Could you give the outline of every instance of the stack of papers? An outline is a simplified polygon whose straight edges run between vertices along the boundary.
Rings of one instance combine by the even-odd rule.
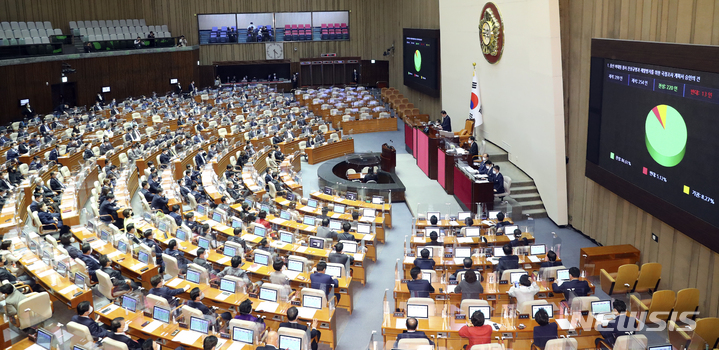
[[[141,262],[138,262],[129,269],[134,270],[139,270],[147,266],[147,265]]]
[[[317,309],[302,307],[298,307],[299,314],[298,314],[300,318],[307,319],[313,319]]]
[[[173,339],[173,341],[185,344],[194,344],[202,335],[201,333],[193,331],[183,330],[182,329]],[[149,327],[149,325],[142,330],[145,331]],[[153,321],[153,323],[155,322],[159,322],[157,321]]]
[[[527,257],[532,263],[539,263],[540,261],[540,260],[537,256],[533,256],[531,255]]]
[[[71,285],[59,291],[60,294],[64,295],[73,293],[77,290],[80,289],[75,285]]]
[[[230,261],[231,259],[231,257],[226,256],[222,258],[217,261],[218,264],[225,264],[225,263]]]
[[[255,309],[256,312],[262,312],[275,313],[279,305],[278,303],[266,301],[261,301]]]
[[[571,324],[569,320],[565,319],[555,319],[555,321],[560,328],[564,330],[570,329],[574,329]]]
[[[475,240],[471,237],[458,237],[457,240],[460,243],[473,243],[474,241]]]
[[[147,333],[151,333],[158,328],[164,324],[160,321],[154,320],[142,329],[143,332]]]
[[[171,281],[167,283],[166,282],[166,286],[171,287],[175,287],[179,285],[183,280],[179,278],[176,278]]]
[[[290,280],[295,280],[300,273],[300,272],[297,271],[283,270],[282,273],[287,276]]]

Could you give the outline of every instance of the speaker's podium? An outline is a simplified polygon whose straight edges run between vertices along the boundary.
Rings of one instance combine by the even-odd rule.
[[[380,164],[383,171],[390,172],[394,172],[396,165],[396,149],[392,146],[385,143],[382,146],[381,160]]]

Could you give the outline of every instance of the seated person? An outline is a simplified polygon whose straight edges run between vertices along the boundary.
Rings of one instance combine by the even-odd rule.
[[[567,293],[574,292],[578,296],[586,296],[592,291],[587,281],[583,281],[579,279],[580,275],[580,270],[576,267],[571,267],[569,270],[570,277],[570,281],[565,281],[560,284],[556,282],[552,284],[552,288],[555,293],[564,293],[565,299],[569,300],[569,294]]]
[[[102,268],[99,262],[96,258],[92,256],[92,249],[90,244],[86,243],[81,247],[82,255],[78,258],[85,263],[88,272],[92,281],[97,282],[95,271]]]
[[[186,285],[183,289],[173,289],[164,286],[164,281],[162,275],[156,275],[151,278],[150,282],[152,287],[148,292],[151,294],[164,298],[170,305],[174,305],[178,304],[175,302],[173,297],[182,293],[188,290],[189,286]]]
[[[37,214],[43,226],[47,225],[47,228],[53,228],[56,226],[60,231],[61,235],[69,232],[69,226],[63,224],[63,222],[60,218],[60,213],[49,213],[47,208],[47,204],[43,202],[39,206]]]
[[[155,260],[156,265],[160,266],[159,273],[164,273],[164,262],[162,259],[162,249],[159,243],[154,240],[154,233],[152,229],[148,229],[143,232],[144,239],[141,241],[147,246],[152,249],[155,255]]]
[[[373,168],[371,167],[370,167],[367,173],[363,178],[364,182],[366,183],[370,181],[374,181],[377,182],[378,180],[378,175],[375,173]]]
[[[326,269],[327,265],[325,261],[320,261],[316,267],[316,272],[310,275],[311,284],[310,288],[323,290],[328,298],[332,286],[336,289],[335,296],[338,301],[340,296],[338,291],[339,283],[337,279],[329,275],[324,273]]]
[[[522,305],[527,302],[535,300],[535,296],[539,291],[540,289],[536,283],[527,275],[522,275],[520,278],[518,287],[511,286],[508,294],[516,299],[518,309],[521,309]]]
[[[398,334],[395,342],[392,348],[398,348],[400,339],[417,339],[419,338],[427,340],[429,345],[435,345],[423,331],[417,331],[418,321],[416,318],[410,317],[406,321],[406,326],[407,330],[402,333]]]
[[[283,295],[283,299],[285,299],[289,296],[292,291],[290,286],[290,282],[289,277],[282,272],[284,268],[284,262],[280,259],[275,259],[272,265],[274,271],[270,273],[269,277],[270,283],[276,284],[284,287]]]
[[[534,327],[533,332],[534,345],[540,348],[540,349],[544,349],[547,341],[558,338],[558,326],[555,322],[549,323],[549,316],[546,310],[540,308],[533,317],[538,324],[539,325]]]
[[[541,263],[540,268],[548,267],[561,266],[563,265],[561,261],[556,261],[557,257],[557,255],[554,251],[550,250],[545,256],[545,261]]]
[[[429,242],[424,245],[429,246],[443,246],[443,243],[439,242],[438,241],[438,233],[435,231],[431,231],[430,234],[430,242]]]
[[[215,323],[217,316],[215,312],[209,307],[203,304],[201,300],[205,297],[199,287],[194,287],[190,292],[190,300],[186,302],[186,305],[202,312],[205,320],[209,321],[211,325]]]
[[[129,350],[143,350],[144,339],[133,340],[132,338],[125,333],[129,327],[130,320],[126,320],[122,317],[117,317],[111,321],[110,327],[110,331],[107,336],[109,338],[125,344]]]
[[[189,261],[184,257],[184,253],[178,249],[177,240],[173,238],[168,243],[166,248],[163,253],[170,256],[176,258],[178,266],[180,270],[180,273],[184,275],[186,272]]]
[[[597,349],[605,349],[604,345],[600,347],[600,342],[602,340],[608,344],[613,346],[618,336],[633,334],[638,330],[638,321],[633,317],[626,314],[627,309],[624,301],[617,299],[613,300],[613,310],[612,312],[615,317],[613,320],[609,321],[607,325],[598,327],[598,329],[602,337],[595,340],[595,345]]]
[[[351,241],[356,241],[355,237],[351,232],[350,234],[351,224],[348,222],[344,222],[342,225],[342,232],[338,233],[337,236],[337,240],[340,241],[344,240]]]
[[[509,221],[504,221],[505,217],[504,213],[503,212],[499,212],[496,217],[497,223],[496,222],[495,227],[497,230],[497,235],[502,235],[503,233],[503,227],[512,225],[513,224]]]
[[[101,271],[107,274],[110,278],[113,284],[112,294],[123,292],[131,291],[135,289],[140,286],[135,282],[124,278],[120,271],[113,269],[111,265],[112,261],[107,257],[109,256],[103,254],[99,258],[99,262],[101,266],[100,272]]]
[[[472,266],[473,262],[471,257],[465,257],[463,260],[463,268],[458,269],[457,271],[450,276],[450,280],[456,280],[459,274],[462,272],[471,271],[469,270],[475,271],[480,278],[480,282],[484,280],[481,274],[476,269],[472,269]]]
[[[514,247],[523,246],[527,246],[529,243],[527,238],[523,238],[522,235],[522,231],[519,229],[515,229],[513,233],[514,239],[510,241],[511,246]]]
[[[498,272],[499,278],[501,279],[504,270],[515,269],[519,269],[519,257],[513,254],[513,250],[512,245],[508,243],[503,246],[503,252],[506,256],[500,257],[499,262],[496,268]]]
[[[18,290],[11,284],[4,284],[0,287],[0,291],[3,295],[5,309],[4,311],[7,316],[10,317],[16,316],[18,312],[19,303],[26,298],[24,294],[19,290]]]
[[[97,320],[99,320],[99,314],[94,321],[90,317],[93,311],[93,307],[89,301],[83,301],[78,304],[77,309],[77,315],[72,316],[71,321],[88,327],[89,330],[94,339],[98,340],[97,339],[106,337],[110,334],[105,326],[98,323]]]
[[[469,270],[464,273],[464,278],[455,288],[454,293],[462,293],[462,300],[467,299],[480,299],[479,295],[483,293],[483,288],[481,283],[478,277],[477,278],[478,273],[473,270]]]
[[[420,251],[420,258],[416,258],[414,261],[414,265],[420,269],[424,269],[433,270],[435,266],[436,262],[431,258],[430,259],[430,254],[429,249],[425,248]]]
[[[242,264],[242,257],[238,255],[231,257],[231,266],[225,268],[215,276],[220,279],[226,276],[233,276],[242,279],[248,286],[251,282],[245,270],[241,268]]]
[[[429,281],[422,279],[422,275],[420,267],[414,266],[410,271],[411,280],[407,282],[407,286],[410,293],[411,297],[429,297],[431,292],[432,293],[436,292],[434,288]]]
[[[461,328],[458,333],[460,337],[468,339],[469,343],[466,348],[469,349],[473,346],[479,344],[488,344],[491,342],[492,328],[490,325],[485,325],[485,315],[480,311],[475,311],[470,318],[472,325],[471,327],[466,325]]]
[[[203,248],[199,247],[197,251],[197,256],[193,261],[193,263],[202,267],[205,268],[210,276],[214,276],[218,274],[220,272],[214,269],[213,269],[211,262],[210,264],[206,259],[209,254],[209,252]]]
[[[238,314],[233,318],[235,319],[249,321],[256,323],[256,332],[259,333],[263,332],[265,328],[264,320],[252,315],[251,316],[252,310],[252,302],[249,298],[241,302],[238,308]]]
[[[343,243],[340,242],[334,245],[335,251],[330,253],[327,260],[331,263],[338,263],[342,264],[346,266],[351,266],[354,262],[354,256],[341,253],[344,247]]]
[[[317,319],[313,319],[311,330],[308,326],[299,323],[297,319],[299,312],[296,307],[292,306],[287,311],[287,316],[288,322],[284,322],[280,323],[279,328],[288,328],[297,329],[305,331],[309,333],[309,337],[311,341],[311,350],[317,350],[321,335],[320,331],[317,330]]]

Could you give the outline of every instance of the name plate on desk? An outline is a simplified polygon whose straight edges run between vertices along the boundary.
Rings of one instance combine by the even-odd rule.
[[[414,236],[418,238],[423,238],[425,237],[424,234],[425,233],[418,233]]]
[[[394,317],[400,318],[404,318],[405,317],[405,313],[403,312],[394,312]]]
[[[528,319],[530,318],[529,316],[531,315],[527,314],[519,314],[518,317],[520,319]]]
[[[448,300],[448,296],[446,295],[440,294],[435,297],[435,300],[440,301]]]
[[[258,298],[258,295],[255,293],[248,293],[249,298]]]
[[[230,339],[230,334],[228,333],[220,333],[220,338],[226,339]]]
[[[444,254],[444,258],[453,258],[453,254]]]
[[[585,310],[581,311],[582,316],[588,316],[589,312],[588,310]]]
[[[449,285],[458,285],[459,283],[459,281],[455,280],[450,280],[449,283]]]
[[[402,278],[401,283],[405,284],[409,282],[409,280],[407,279],[403,279]]]
[[[555,280],[555,278],[551,278],[551,277],[547,279],[549,283],[550,282],[554,282]]]
[[[415,257],[415,254],[414,253],[411,253],[407,254],[407,257]]]
[[[499,283],[500,285],[504,285],[508,284],[509,281],[505,280],[500,280]]]
[[[292,300],[291,303],[291,305],[296,306],[301,306],[301,302],[298,300]]]
[[[178,322],[179,329],[180,328],[185,329],[189,329],[189,327],[187,323],[183,322]]]
[[[466,320],[467,316],[463,314],[459,314],[455,315],[455,320]]]

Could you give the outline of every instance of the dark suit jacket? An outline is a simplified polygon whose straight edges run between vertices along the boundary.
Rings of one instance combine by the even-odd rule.
[[[141,350],[143,345],[124,334],[109,333],[108,331],[108,338],[121,342],[127,345],[128,349],[129,350]]]
[[[587,281],[573,280],[563,282],[560,287],[557,283],[552,283],[552,288],[555,293],[564,293],[565,299],[569,299],[568,298],[567,292],[573,291],[578,296],[587,296],[591,289]]]
[[[441,124],[443,130],[449,132],[453,131],[452,130],[451,124],[451,120],[449,116],[448,115],[444,117]]]
[[[473,142],[471,146],[469,151],[470,155],[472,158],[477,155],[478,155],[478,147],[476,142]]]
[[[434,269],[435,265],[436,264],[434,260],[430,258],[429,259],[417,258],[414,261],[414,265],[420,268],[421,269],[427,269],[431,270]]]
[[[54,220],[54,216],[50,213],[44,212],[40,212],[39,210],[38,215],[38,216],[42,224],[45,225],[56,224],[59,228],[62,224],[62,223],[59,219],[57,223]]]
[[[500,257],[499,262],[496,269],[499,273],[500,279],[501,277],[501,273],[505,270],[514,269],[518,269],[519,267],[519,257],[515,255],[510,255],[512,256],[508,256]]]
[[[564,264],[560,261],[547,261],[541,263],[540,268],[547,267],[561,266]]]
[[[435,345],[423,331],[416,331],[414,332],[405,332],[397,335],[396,341],[394,347],[396,348],[398,345],[399,340],[404,339],[415,339],[420,338],[427,339],[430,345]]]
[[[31,212],[36,212],[38,211],[40,206],[39,203],[33,200],[29,207],[30,207]]]
[[[335,263],[346,264],[348,260],[351,265],[354,261],[354,257],[351,256],[346,254],[341,253],[331,252],[328,257],[328,262],[333,263]]]
[[[55,178],[51,178],[50,181],[50,188],[54,191],[61,191],[64,189],[64,185],[57,179]]]
[[[90,150],[86,149],[83,153],[83,159],[86,160],[90,159],[90,158],[94,157],[94,153]]]
[[[160,162],[160,164],[169,164],[171,158],[170,155],[166,154],[162,153],[159,158]]]
[[[94,275],[95,271],[99,269],[101,269],[101,267],[99,263],[94,257],[83,254],[78,258],[81,260],[86,264],[87,269],[90,274]]]
[[[185,304],[188,306],[196,309],[200,311],[205,315],[212,315],[213,313],[210,309],[210,308],[203,304],[203,303],[195,301],[189,301]]]
[[[89,330],[92,336],[100,338],[108,336],[108,331],[100,326],[95,321],[88,317],[83,317],[79,315],[74,315],[70,320],[74,322],[86,326]]]
[[[148,189],[141,188],[143,189],[140,189],[141,194],[144,196],[145,200],[149,203],[151,203],[154,196]]]
[[[148,181],[150,187],[149,190],[150,193],[155,194],[159,193],[161,191],[161,187],[160,184],[153,181]]]
[[[169,214],[169,209],[167,205],[167,204],[169,200],[165,197],[158,195],[157,195],[152,199],[151,206],[154,209],[158,209],[162,210],[164,214]]]
[[[504,185],[503,176],[500,172],[494,176],[492,180],[494,184],[494,189],[495,189],[497,193],[504,193],[505,191]]]
[[[602,327],[598,328],[603,338],[612,345],[613,345],[617,337],[625,335],[629,332],[636,330],[636,319],[633,317],[624,315],[620,315],[614,320],[610,321],[606,327]]]
[[[412,280],[407,282],[407,287],[410,292],[412,297],[429,297],[430,293],[436,292],[434,288],[429,281],[423,280]]]
[[[311,283],[311,288],[316,289],[324,290],[325,294],[329,296],[330,287],[328,286],[333,285],[336,290],[339,286],[338,280],[329,275],[324,273],[317,272],[310,275]],[[340,291],[336,291],[337,293]]]
[[[558,332],[556,323],[552,322],[544,326],[534,326],[533,331],[534,344],[543,349],[547,341],[558,338]]]
[[[255,349],[258,350],[278,350],[278,348],[277,348],[272,345],[267,345],[263,346],[259,346]]]
[[[104,201],[100,206],[99,210],[99,214],[102,215],[108,215],[112,216],[113,220],[117,218],[117,211],[119,208],[114,204],[116,203],[111,203],[107,201]],[[107,220],[106,216],[102,219],[107,222]]]
[[[153,288],[149,290],[149,294],[152,294],[157,296],[162,297],[168,301],[168,304],[172,299],[173,297],[180,294],[184,292],[184,290],[180,288],[181,289],[172,289],[168,287],[164,286],[160,288]]]
[[[180,215],[180,214],[174,212],[170,212],[168,215],[174,219],[178,227],[182,224],[182,218]]]
[[[15,159],[19,158],[19,153],[13,149],[12,148],[8,150],[6,154],[6,159],[9,160]]]
[[[195,161],[198,168],[201,168],[203,165],[204,167],[205,162],[201,154],[199,152],[195,157]]]

